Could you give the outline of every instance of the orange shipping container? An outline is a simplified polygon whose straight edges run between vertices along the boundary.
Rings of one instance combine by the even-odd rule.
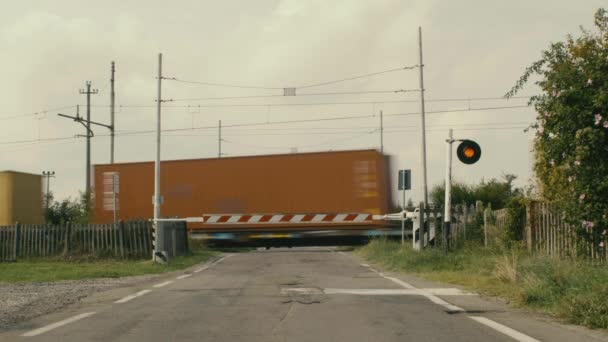
[[[161,217],[199,217],[204,214],[220,214],[243,213],[250,214],[273,213],[361,213],[382,214],[387,213],[390,200],[387,157],[375,150],[347,151],[272,155],[165,161],[161,161],[161,193],[164,199],[161,209]],[[111,223],[113,219],[112,175],[118,175],[117,215],[120,220],[147,219],[152,218],[153,210],[152,200],[154,189],[154,162],[148,162],[105,165],[94,165],[94,221],[98,223]]]

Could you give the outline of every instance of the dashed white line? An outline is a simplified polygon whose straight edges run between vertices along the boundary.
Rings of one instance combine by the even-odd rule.
[[[152,287],[157,288],[163,287],[172,283],[174,282],[172,281],[165,281],[165,282],[157,284]]]
[[[368,264],[360,264],[360,266],[365,267],[370,267],[370,265]]]
[[[175,278],[179,280],[187,278],[193,275],[191,274],[186,274],[182,275]]]
[[[92,315],[97,312],[89,312],[87,313],[83,313],[69,318],[37,329],[28,332],[21,335],[21,336],[26,337],[31,337],[39,335],[57,328],[74,322],[83,319]]]
[[[147,293],[151,292],[153,290],[143,290],[131,295],[127,296],[121,299],[114,302],[118,304],[127,302],[131,300],[144,295]]]
[[[471,316],[470,318],[497,331],[502,333],[518,341],[523,342],[540,342],[540,341],[513,329],[484,317],[476,316]]]

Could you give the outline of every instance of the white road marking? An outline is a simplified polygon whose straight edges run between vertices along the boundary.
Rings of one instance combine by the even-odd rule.
[[[431,291],[442,293],[448,293],[451,295],[468,295],[458,289],[452,288],[444,288],[420,289],[412,287],[411,288],[401,289],[363,289],[327,288],[323,289],[313,288],[281,288],[281,294],[286,295],[291,293],[304,294],[340,294],[363,295],[415,295],[427,297],[434,303],[448,307],[452,311],[458,311],[462,309],[452,305],[433,295]]]
[[[85,318],[95,314],[97,312],[89,312],[87,313],[83,313],[69,318],[37,329],[28,332],[21,335],[21,336],[26,337],[31,337],[39,335],[57,328],[74,322]]]
[[[385,276],[384,274],[380,273],[378,274],[380,275],[386,279],[390,280],[399,285],[405,288],[411,289],[415,288],[414,286],[399,279],[392,277]]]
[[[153,286],[154,288],[158,288],[163,287],[172,283],[174,282],[172,281],[165,281],[167,282],[160,283]]]
[[[360,264],[360,266],[365,267],[370,267],[370,265],[368,264]]]
[[[513,329],[484,317],[474,316],[470,316],[470,318],[497,331],[510,337],[518,341],[523,342],[540,342],[540,341]]]
[[[118,304],[127,302],[131,300],[144,295],[147,293],[151,292],[153,290],[143,290],[131,295],[127,296],[121,299],[114,302],[114,303],[118,303]]]
[[[193,275],[191,274],[186,274],[182,275],[175,278],[179,280],[187,278]]]
[[[429,299],[433,303],[440,305],[444,307],[451,312],[464,312],[465,310],[457,306],[453,305],[438,297],[429,291],[423,289],[419,289],[422,295]],[[390,280],[399,285],[407,289],[416,289],[414,286],[397,278],[386,276],[382,273],[372,268],[369,268],[373,271],[377,273],[382,277],[386,279]]]
[[[194,273],[198,273],[208,268],[208,266],[204,266],[204,267],[198,269],[194,271]]]
[[[347,289],[331,288],[327,288],[322,291],[326,294],[339,294],[362,295],[422,295],[421,291],[414,289]]]

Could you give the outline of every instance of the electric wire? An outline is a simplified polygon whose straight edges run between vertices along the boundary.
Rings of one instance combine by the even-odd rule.
[[[195,84],[219,87],[249,89],[272,90],[282,90],[287,88],[304,89],[339,83],[358,79],[370,77],[382,74],[405,70],[416,69],[418,65],[408,66],[370,73],[336,80],[310,84],[300,86],[276,87],[262,86],[244,85],[224,83],[220,83],[201,81],[186,80],[175,77],[163,77],[163,79],[180,83]]]
[[[269,125],[298,123],[321,122],[347,120],[354,120],[378,117],[374,114],[367,114],[369,115],[345,116],[325,118],[291,120],[271,121],[250,123],[232,124],[227,124],[222,126],[223,128],[238,127],[251,127]],[[427,114],[454,113],[473,111],[492,110],[526,108],[530,106],[524,106],[483,107],[479,108],[444,110],[427,112]],[[53,138],[36,139],[13,141],[1,141],[0,145],[4,145],[34,142],[41,142],[74,139],[74,137],[57,137]],[[160,130],[162,132],[175,132],[208,129],[216,129],[217,125],[205,126],[167,129]],[[138,131],[125,131],[115,134],[115,136],[120,136],[144,134],[157,132],[154,130],[140,130]],[[410,113],[404,113],[384,114],[385,117],[411,115],[418,115],[418,112],[412,112]],[[111,134],[96,134],[97,137],[109,136]]]

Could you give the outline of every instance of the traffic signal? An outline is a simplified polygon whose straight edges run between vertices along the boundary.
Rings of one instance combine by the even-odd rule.
[[[475,142],[471,140],[462,140],[457,149],[457,156],[459,160],[465,164],[474,164],[480,159],[481,155],[481,149],[479,145]]]

